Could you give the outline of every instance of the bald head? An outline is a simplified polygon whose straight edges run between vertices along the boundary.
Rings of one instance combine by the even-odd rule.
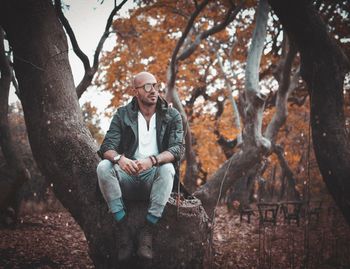
[[[143,86],[143,85],[147,83],[151,83],[152,84],[157,83],[157,81],[153,74],[152,74],[148,72],[143,71],[135,75],[133,79],[133,86],[134,88]]]

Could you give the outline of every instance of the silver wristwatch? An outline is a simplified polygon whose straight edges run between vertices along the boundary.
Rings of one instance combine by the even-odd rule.
[[[113,163],[116,164],[117,164],[119,160],[120,160],[122,155],[118,154],[114,157],[113,158]]]

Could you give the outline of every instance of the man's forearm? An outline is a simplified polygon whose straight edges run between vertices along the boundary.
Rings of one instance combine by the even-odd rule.
[[[111,160],[109,161],[113,162],[113,158],[119,154],[114,150],[107,150],[103,155],[104,159]]]
[[[172,162],[175,160],[174,155],[168,151],[163,151],[163,152],[157,155],[156,157],[159,165]]]

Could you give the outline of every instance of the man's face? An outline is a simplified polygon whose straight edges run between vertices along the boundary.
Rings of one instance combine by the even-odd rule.
[[[147,106],[151,106],[157,103],[158,95],[159,97],[159,92],[157,86],[157,81],[154,76],[148,73],[144,73],[139,75],[135,78],[134,84],[135,90],[135,94],[138,100],[138,101]]]

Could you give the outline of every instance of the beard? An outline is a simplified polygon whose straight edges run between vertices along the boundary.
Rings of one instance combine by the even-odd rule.
[[[139,96],[139,100],[143,105],[148,106],[152,106],[156,104],[158,99],[158,95],[156,94],[152,94],[154,95],[143,96]]]

